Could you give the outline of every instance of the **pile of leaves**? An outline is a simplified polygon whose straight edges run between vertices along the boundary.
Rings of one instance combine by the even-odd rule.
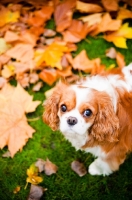
[[[34,89],[35,91],[39,90],[42,85],[40,79],[50,85],[52,85],[58,78],[62,77],[66,78],[72,76],[76,78],[73,73],[73,69],[83,71],[86,73],[97,73],[106,67],[101,65],[101,58],[90,60],[85,50],[83,50],[80,54],[73,58],[72,52],[77,50],[76,44],[90,35],[94,37],[101,33],[104,39],[115,44],[115,46],[122,48],[127,48],[126,39],[132,39],[132,28],[129,27],[128,23],[124,23],[124,20],[128,18],[132,18],[132,13],[131,9],[132,3],[130,0],[102,0],[92,3],[92,1],[85,2],[74,0],[65,0],[61,1],[57,0],[45,1],[28,1],[28,3],[17,0],[12,4],[10,3],[5,5],[3,4],[0,5],[0,77],[0,87],[3,87],[5,83],[14,77],[23,87],[27,87],[31,84],[37,84]],[[54,19],[55,25],[52,29],[47,29],[46,26],[50,19]],[[78,12],[82,14],[82,17],[74,17]],[[66,79],[70,81],[72,79]]]

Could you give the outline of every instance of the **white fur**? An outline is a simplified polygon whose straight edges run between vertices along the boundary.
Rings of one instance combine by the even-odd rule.
[[[89,169],[89,173],[92,175],[105,175],[103,176],[108,175],[112,173],[112,169],[111,171],[109,164],[99,157],[95,160],[95,161],[90,164]]]
[[[131,62],[128,66],[123,68],[122,71],[125,77],[125,81],[128,87],[128,91],[132,91],[132,64]]]

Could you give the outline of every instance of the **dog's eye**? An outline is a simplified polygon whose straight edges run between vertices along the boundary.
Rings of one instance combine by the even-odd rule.
[[[64,104],[62,105],[61,106],[61,110],[62,112],[66,112],[67,108],[65,104]]]
[[[92,115],[92,111],[90,109],[86,109],[88,110],[85,110],[83,114],[85,116],[83,117],[88,117]]]

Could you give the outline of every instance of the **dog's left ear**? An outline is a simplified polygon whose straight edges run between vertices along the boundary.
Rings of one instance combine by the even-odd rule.
[[[59,125],[59,117],[57,115],[58,111],[58,107],[62,93],[65,91],[66,86],[65,84],[60,82],[56,87],[51,95],[44,103],[44,108],[45,110],[42,117],[44,122],[51,127],[52,131],[53,129],[54,131],[58,129]]]
[[[118,141],[119,122],[119,120],[114,110],[113,105],[110,98],[105,92],[101,92],[98,96],[98,112],[95,119],[94,123],[91,128],[90,131],[91,136],[93,136],[97,141],[101,142],[106,141],[110,142],[114,142]]]

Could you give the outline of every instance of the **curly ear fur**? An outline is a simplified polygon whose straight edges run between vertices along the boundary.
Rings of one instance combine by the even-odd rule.
[[[42,116],[44,122],[51,127],[52,130],[57,130],[59,125],[59,117],[57,116],[58,110],[58,106],[61,96],[62,92],[66,86],[65,84],[61,83],[59,83],[56,87],[51,96],[45,101],[44,106],[45,110],[43,114],[43,118]]]
[[[114,109],[111,100],[107,94],[103,92],[97,95],[99,100],[98,105],[98,112],[95,119],[93,126],[91,127],[90,134],[99,142],[107,141],[111,142],[115,142],[118,141],[118,136],[119,124],[119,120],[114,111]]]

